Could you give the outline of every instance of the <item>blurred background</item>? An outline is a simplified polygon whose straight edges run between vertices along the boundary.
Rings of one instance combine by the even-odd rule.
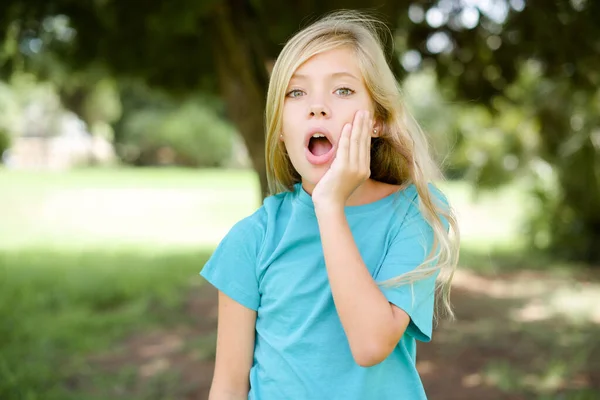
[[[272,0],[156,0],[151,2],[43,0],[3,0],[0,4],[0,350],[0,399],[133,399],[205,399],[212,375],[216,321],[216,293],[197,276],[213,248],[234,223],[257,209],[265,192],[263,114],[269,71],[286,38],[328,10],[344,8],[370,10],[389,24],[393,39],[386,42],[392,65],[403,87],[407,106],[430,136],[435,153],[449,180],[440,184],[457,211],[463,238],[461,261],[452,292],[457,321],[438,323],[432,343],[420,344],[418,366],[431,399],[600,399],[600,2],[591,0],[399,0],[382,5],[379,1],[328,0],[285,3]]]

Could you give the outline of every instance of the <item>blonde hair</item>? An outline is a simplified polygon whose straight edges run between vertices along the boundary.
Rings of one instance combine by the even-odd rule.
[[[354,51],[366,86],[374,105],[374,118],[382,127],[380,136],[373,140],[371,154],[371,179],[387,183],[406,186],[414,184],[418,193],[420,210],[434,231],[434,243],[432,251],[424,262],[414,270],[380,284],[386,286],[394,286],[412,283],[439,274],[436,287],[442,294],[441,298],[445,311],[453,318],[453,313],[450,304],[450,287],[458,258],[459,237],[457,223],[451,208],[434,202],[428,188],[432,181],[443,179],[442,173],[430,154],[426,137],[418,125],[402,105],[400,87],[385,58],[382,40],[378,33],[377,26],[386,27],[381,21],[356,11],[337,11],[326,16],[299,32],[286,43],[273,68],[268,90],[266,106],[266,164],[269,189],[272,194],[293,190],[293,185],[301,181],[301,177],[294,168],[279,137],[282,127],[282,113],[286,90],[293,73],[310,58],[320,53],[346,46]],[[453,239],[446,229],[440,216],[446,219],[453,234]]]

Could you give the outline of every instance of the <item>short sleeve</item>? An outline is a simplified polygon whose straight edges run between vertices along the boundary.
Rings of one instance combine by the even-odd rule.
[[[253,215],[242,220],[235,224],[219,244],[199,274],[216,288],[245,307],[256,311],[259,307],[260,299],[256,269],[257,260],[264,237],[264,230],[260,220],[260,210]]]
[[[415,195],[410,204],[408,210],[396,236],[392,241],[388,249],[382,265],[374,279],[379,283],[411,271],[423,263],[429,255],[433,246],[434,236],[432,228],[420,212],[418,205],[418,199]],[[431,341],[435,296],[435,283],[439,272],[429,277],[417,281],[411,284],[405,284],[395,287],[381,287],[384,294],[389,302],[404,310],[409,316],[411,320],[407,329],[407,333],[416,339],[425,342]]]

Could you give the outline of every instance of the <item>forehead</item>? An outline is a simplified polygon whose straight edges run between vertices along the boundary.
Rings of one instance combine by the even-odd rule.
[[[342,47],[324,52],[316,55],[310,58],[299,67],[293,74],[292,79],[297,79],[316,78],[335,75],[336,76],[351,75],[358,79],[361,77],[361,73],[356,55],[352,50],[346,47]]]

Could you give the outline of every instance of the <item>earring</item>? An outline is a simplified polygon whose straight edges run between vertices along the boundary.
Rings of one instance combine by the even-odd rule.
[[[280,134],[280,138],[283,138],[282,134]]]
[[[374,129],[373,132],[375,134],[377,134],[377,129]]]

